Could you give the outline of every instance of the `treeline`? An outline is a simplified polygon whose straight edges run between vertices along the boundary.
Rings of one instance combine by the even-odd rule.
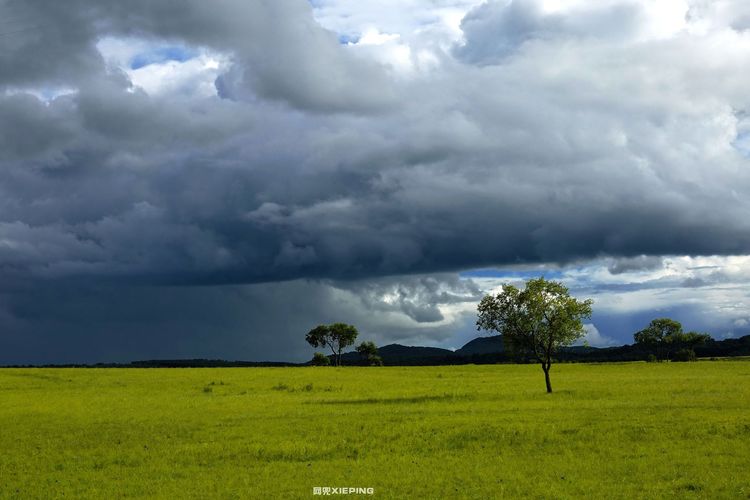
[[[533,359],[506,348],[501,335],[485,337],[478,337],[456,351],[432,347],[406,346],[394,344],[378,348],[371,342],[363,342],[356,351],[341,353],[341,361],[347,366],[370,366],[381,363],[390,366],[423,366],[535,362]],[[678,322],[668,324],[673,329],[660,337],[650,337],[649,342],[637,342],[631,345],[603,348],[584,346],[563,347],[555,353],[555,362],[613,362],[670,360],[675,361],[675,354],[688,348],[699,358],[720,358],[750,356],[750,336],[722,340],[702,339],[697,343],[690,345],[695,339],[690,335],[682,337]],[[125,363],[18,365],[8,367],[105,368],[155,368],[236,367],[281,367],[308,366],[316,363],[309,361],[305,363],[233,361],[210,359],[169,359],[163,360],[144,360]],[[666,324],[656,319],[648,328]],[[653,338],[660,338],[661,344],[655,342]]]
[[[522,363],[532,361],[509,351],[464,354],[436,348],[399,346],[392,345],[379,349],[384,364],[392,366],[418,366],[507,363]],[[124,363],[70,364],[42,365],[14,365],[9,367],[42,367],[119,368],[171,368],[220,367],[287,367],[308,365],[311,363],[230,361],[211,359],[180,359],[176,360],[146,360]],[[564,348],[557,353],[556,359],[560,362],[616,362],[648,360],[650,355],[654,355],[654,349],[645,345],[633,344],[614,347],[602,348],[579,346]],[[698,358],[718,358],[750,356],[750,335],[744,337],[721,340],[710,340],[693,348]],[[368,366],[368,360],[358,353],[352,352],[343,354],[345,364],[351,366]],[[485,337],[489,342],[494,337]]]

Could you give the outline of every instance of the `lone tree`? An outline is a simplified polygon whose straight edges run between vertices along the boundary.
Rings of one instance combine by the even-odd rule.
[[[501,334],[509,347],[515,351],[526,355],[539,362],[544,372],[547,392],[551,394],[552,390],[549,373],[554,354],[560,347],[569,345],[585,334],[582,320],[591,316],[593,300],[580,301],[570,296],[567,287],[558,282],[545,280],[544,277],[527,281],[523,290],[509,284],[503,285],[501,292],[495,295],[486,295],[479,304],[477,326],[479,330],[495,331]]]
[[[355,326],[342,323],[336,323],[328,325],[320,325],[309,331],[306,336],[306,341],[314,347],[329,347],[333,354],[336,367],[341,365],[341,354],[343,349],[353,344],[358,334]]]
[[[696,332],[690,332],[684,333],[680,322],[667,318],[658,318],[651,321],[647,327],[639,331],[634,334],[634,340],[636,344],[646,347],[655,351],[657,359],[669,358],[670,354],[673,350],[677,350],[684,349],[692,351],[695,346],[711,340],[710,335]]]
[[[356,349],[357,352],[369,366],[383,366],[383,360],[379,355],[377,346],[371,341],[364,341],[357,346]]]

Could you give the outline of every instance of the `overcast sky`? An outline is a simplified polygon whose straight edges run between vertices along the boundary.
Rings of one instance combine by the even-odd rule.
[[[626,344],[652,318],[666,315],[720,338],[750,334],[750,2],[743,0],[313,0],[128,0],[0,0],[0,363],[87,362],[186,357],[301,361],[312,356],[303,334],[319,323],[342,321],[357,325],[364,340],[457,348],[475,335],[475,303],[503,283],[541,275],[564,281],[576,295],[596,300],[587,338],[592,345]]]

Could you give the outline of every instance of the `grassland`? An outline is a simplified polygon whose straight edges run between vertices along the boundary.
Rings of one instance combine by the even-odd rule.
[[[357,368],[137,369],[2,369],[0,375],[0,495],[4,498],[313,498],[313,486],[373,487],[377,498],[750,498],[750,362],[719,361],[694,363],[564,364],[552,367],[553,395],[545,394],[542,371],[536,366],[484,366]]]

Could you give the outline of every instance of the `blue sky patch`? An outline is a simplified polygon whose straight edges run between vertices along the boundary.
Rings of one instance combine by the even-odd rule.
[[[153,64],[163,63],[169,61],[185,62],[195,57],[196,53],[192,50],[183,46],[168,46],[166,47],[159,47],[152,50],[135,55],[130,62],[130,69],[135,70]]]
[[[750,157],[750,133],[740,133],[732,144],[734,148],[738,150],[742,154],[747,157]]]
[[[339,42],[341,45],[354,44],[358,43],[360,39],[360,34],[339,34],[338,37]]]

